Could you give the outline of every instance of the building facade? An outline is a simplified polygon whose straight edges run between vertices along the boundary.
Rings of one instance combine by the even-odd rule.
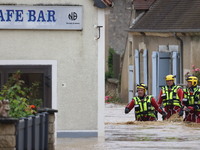
[[[24,74],[26,81],[30,82],[37,81],[41,81],[41,96],[44,100],[43,107],[48,107],[58,109],[58,113],[56,119],[56,131],[58,137],[65,137],[77,135],[90,136],[104,136],[104,92],[105,44],[105,28],[104,9],[100,9],[94,6],[94,0],[83,1],[81,0],[38,0],[32,1],[28,0],[0,0],[0,34],[0,49],[1,53],[0,60],[1,85],[5,83],[9,75],[19,69]],[[100,31],[98,26],[101,26]]]
[[[185,81],[185,74],[192,71],[192,65],[199,67],[199,43],[200,27],[198,14],[200,9],[200,4],[198,0],[191,1],[187,0],[183,1],[179,0],[168,0],[170,1],[161,0],[151,1],[135,0],[135,7],[133,4],[134,11],[136,15],[129,30],[127,46],[123,61],[121,93],[122,98],[127,101],[130,101],[132,97],[136,92],[136,84],[141,82],[147,84],[149,94],[153,94],[157,98],[161,86],[165,85],[165,81],[164,77],[169,74],[176,75],[176,84],[184,85]],[[152,6],[146,4],[148,3]]]

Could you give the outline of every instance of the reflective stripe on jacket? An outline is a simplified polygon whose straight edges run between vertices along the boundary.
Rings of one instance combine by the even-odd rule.
[[[156,119],[155,113],[155,109],[151,104],[151,100],[152,96],[146,96],[142,101],[139,97],[135,97],[133,98],[135,101],[135,111],[137,121],[138,119],[139,118],[144,116],[148,116],[155,117]]]
[[[176,85],[171,88],[173,89],[170,89],[166,86],[162,87],[162,93],[165,94],[166,94],[166,99],[163,99],[163,105],[164,107],[170,105],[177,106],[181,107],[181,103],[177,92],[178,88],[180,88],[180,86],[176,86]]]
[[[188,106],[190,106],[194,107],[196,105],[200,106],[200,89],[197,87],[196,86],[193,90],[193,92],[188,88],[187,88],[183,90],[184,92],[184,99],[185,97],[188,101]],[[195,110],[198,111],[200,111],[200,109]]]

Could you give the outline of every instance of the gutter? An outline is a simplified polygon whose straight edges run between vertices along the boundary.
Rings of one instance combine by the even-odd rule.
[[[183,83],[183,41],[178,35],[177,37],[177,33],[174,33],[174,37],[179,41],[180,41],[180,83]]]
[[[159,30],[147,29],[138,29],[130,28],[128,29],[127,30],[127,31],[132,32],[154,32],[161,33],[165,33],[174,32],[172,33],[176,32],[177,34],[177,32],[184,33],[188,33],[192,32],[190,33],[196,32],[200,32],[200,29],[163,29]]]

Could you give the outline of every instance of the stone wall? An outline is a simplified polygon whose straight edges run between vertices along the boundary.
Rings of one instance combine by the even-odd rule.
[[[54,126],[55,119],[55,115],[53,114],[49,114],[49,119],[48,134],[48,146],[49,150],[55,150],[55,124]]]
[[[109,47],[114,49],[115,50],[117,54],[123,54],[125,49],[126,42],[127,36],[127,31],[126,31],[129,27],[130,22],[131,18],[131,6],[132,0],[114,0],[114,7],[110,9],[110,13],[108,22],[109,26],[108,32],[109,36]]]
[[[17,134],[16,136],[17,131],[16,129],[18,121],[19,121],[18,119],[10,118],[0,118],[0,150],[16,150],[17,144],[16,146],[16,142]],[[55,114],[54,113],[58,111],[56,110],[49,110],[46,112],[49,112],[48,119],[48,149],[51,150],[55,150],[55,118]]]
[[[3,150],[16,150],[16,127],[15,125],[17,121],[17,119],[10,119],[0,118],[0,149]]]
[[[105,95],[108,96],[115,97],[119,97],[119,80],[115,79],[109,79],[106,81],[105,88]]]

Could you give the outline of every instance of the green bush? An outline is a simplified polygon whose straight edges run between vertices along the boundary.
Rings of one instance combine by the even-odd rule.
[[[36,113],[36,108],[40,107],[42,100],[37,98],[37,93],[39,85],[39,83],[33,83],[31,87],[27,87],[25,83],[21,78],[21,74],[20,71],[18,71],[10,77],[9,78],[5,85],[4,84],[0,92],[0,100],[6,99],[9,100],[10,106],[9,116],[15,118],[25,117],[32,114]]]
[[[109,49],[108,63],[108,72],[105,72],[105,80],[107,80],[109,78],[113,78],[114,75],[113,70],[113,54],[115,54],[115,53],[114,49],[110,48]]]

